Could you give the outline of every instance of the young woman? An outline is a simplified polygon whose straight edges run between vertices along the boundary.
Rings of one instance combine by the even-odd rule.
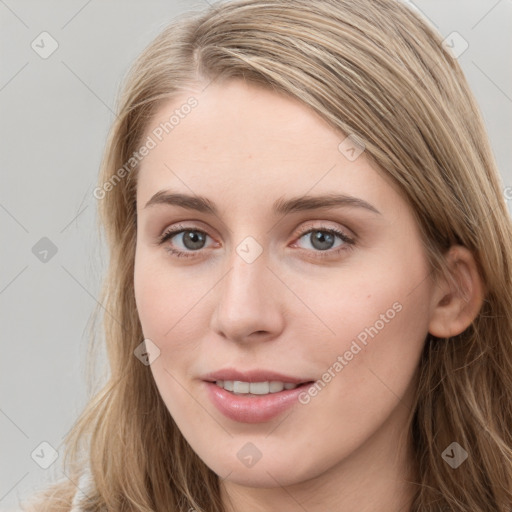
[[[138,59],[126,81],[95,193],[112,255],[102,301],[111,379],[85,410],[68,439],[67,479],[51,488],[32,510],[245,512],[250,511],[506,512],[512,505],[512,227],[497,169],[478,109],[454,55],[416,13],[394,0],[240,0],[216,4],[203,14],[181,18],[163,31]]]

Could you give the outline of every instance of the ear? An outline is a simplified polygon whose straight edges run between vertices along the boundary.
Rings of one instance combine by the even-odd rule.
[[[485,292],[485,287],[480,275],[477,264],[473,255],[467,248],[459,245],[453,245],[445,256],[447,262],[449,273],[452,279],[440,278],[432,298],[431,313],[429,325],[429,333],[438,338],[446,338],[458,335],[464,331],[477,316],[483,303]]]

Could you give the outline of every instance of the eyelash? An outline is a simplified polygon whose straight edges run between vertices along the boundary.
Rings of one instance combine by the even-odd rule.
[[[310,227],[299,233],[298,239],[309,233],[318,231],[336,235],[345,243],[335,249],[330,249],[323,251],[312,251],[305,249],[305,251],[318,253],[316,257],[320,259],[333,257],[341,253],[341,252],[353,249],[355,244],[355,240],[349,237],[343,232],[335,228],[329,227],[318,226],[313,228]],[[204,235],[209,236],[205,231],[191,227],[186,227],[179,225],[174,228],[165,231],[158,239],[157,245],[162,245],[174,236],[181,233],[189,231],[200,233]],[[192,257],[197,253],[201,252],[201,249],[196,251],[180,251],[168,246],[164,249],[174,256],[187,258]]]

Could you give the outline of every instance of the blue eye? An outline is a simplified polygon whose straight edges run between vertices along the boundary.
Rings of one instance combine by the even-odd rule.
[[[207,236],[209,235],[203,231],[192,228],[180,228],[166,231],[159,239],[159,244],[163,244],[169,240],[173,239],[179,235],[182,235],[182,243],[187,250],[178,250],[168,245],[165,250],[179,257],[188,257],[193,256],[193,252],[197,252],[203,248]]]
[[[319,227],[311,228],[299,234],[299,240],[308,236],[312,250],[301,248],[302,250],[315,253],[314,257],[323,258],[332,257],[355,246],[355,241],[340,230],[330,227],[328,228],[320,226]],[[170,229],[164,232],[158,239],[158,244],[162,245],[181,235],[181,240],[182,248],[175,249],[174,244],[167,244],[164,250],[177,257],[193,257],[205,247],[206,239],[210,236],[203,231],[192,227],[187,228],[182,226],[177,226],[173,229]],[[340,240],[339,244],[335,246],[336,238]]]
[[[300,234],[299,240],[305,237],[309,237],[309,242],[314,251],[314,257],[319,258],[332,258],[344,251],[351,249],[355,244],[355,240],[345,234],[345,233],[338,229],[319,226],[317,227],[308,229]],[[333,245],[337,237],[342,242],[335,246]],[[309,252],[312,252],[308,249],[303,249]]]
[[[311,246],[319,251],[324,251],[332,249],[335,242],[336,238],[340,239],[342,243],[335,247],[337,247],[353,243],[352,239],[351,239],[342,232],[331,228],[327,229],[319,228],[313,228],[315,229],[310,229],[301,235],[299,239],[309,236],[309,239]]]

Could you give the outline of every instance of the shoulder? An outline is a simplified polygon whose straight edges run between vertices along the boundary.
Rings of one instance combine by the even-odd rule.
[[[64,477],[44,487],[39,489],[33,494],[27,497],[23,498],[19,502],[19,512],[84,512],[90,509],[89,503],[94,496],[95,487],[92,476],[87,465],[82,471],[79,478],[75,477],[72,479],[68,477]]]
[[[77,489],[72,501],[70,512],[82,512],[85,510],[83,505],[85,501],[89,498],[94,486],[92,476],[89,468],[85,468],[87,469],[82,474],[79,480],[77,485]]]

